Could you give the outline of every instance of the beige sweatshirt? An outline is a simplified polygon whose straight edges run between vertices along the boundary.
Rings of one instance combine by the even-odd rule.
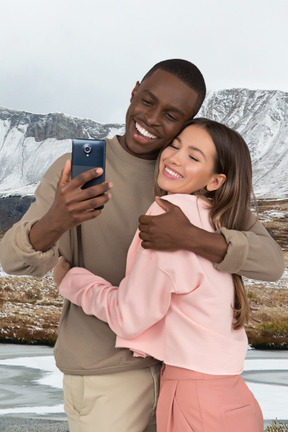
[[[60,252],[74,266],[83,266],[92,272],[117,285],[124,276],[127,251],[137,227],[139,215],[144,214],[153,200],[154,166],[155,162],[134,157],[125,151],[115,137],[107,140],[106,180],[113,181],[112,198],[105,206],[100,216],[64,234],[57,245],[44,253],[33,250],[28,237],[31,226],[45,214],[53,202],[58,180],[65,162],[70,155],[64,155],[55,162],[46,173],[35,193],[36,200],[21,220],[6,233],[0,244],[0,258],[2,267],[7,273],[43,276],[55,266]],[[66,374],[87,375],[111,373],[126,370],[147,367],[157,361],[151,358],[134,358],[129,350],[114,348],[115,336],[106,323],[84,313],[81,308],[65,300],[59,327],[58,338],[54,349],[57,367]],[[284,268],[283,252],[262,225],[258,222],[250,232],[238,232],[225,229],[221,230],[229,245],[225,259],[215,268],[233,273],[239,273],[251,278],[267,280],[275,280],[282,276]]]

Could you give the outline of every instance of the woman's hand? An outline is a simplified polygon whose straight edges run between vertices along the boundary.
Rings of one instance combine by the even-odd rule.
[[[67,261],[66,261],[64,257],[60,257],[58,260],[58,262],[54,269],[53,276],[55,284],[56,282],[56,284],[58,288],[62,280],[71,267],[70,263]]]

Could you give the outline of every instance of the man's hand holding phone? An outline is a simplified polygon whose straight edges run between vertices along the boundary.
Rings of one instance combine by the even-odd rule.
[[[99,177],[103,174],[103,168],[93,168],[78,175],[71,180],[71,160],[67,160],[58,183],[53,204],[46,214],[37,222],[32,226],[29,238],[31,244],[35,250],[45,251],[52,247],[59,239],[64,232],[84,222],[95,218],[100,215],[101,211],[100,207],[104,206],[108,202],[111,197],[109,191],[112,187],[112,182],[105,182],[86,188],[82,188],[86,183]]]
[[[64,232],[86,221],[97,217],[101,212],[101,208],[108,202],[111,197],[109,191],[112,187],[112,182],[104,182],[85,188],[87,183],[99,178],[103,175],[103,168],[93,168],[78,175],[71,180],[71,161],[67,161],[65,165],[56,190],[54,202],[50,210],[53,211],[54,216],[63,227]]]

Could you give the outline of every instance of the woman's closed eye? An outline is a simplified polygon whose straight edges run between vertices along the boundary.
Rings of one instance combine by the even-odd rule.
[[[179,150],[179,147],[172,142],[169,146],[170,147],[175,148],[173,149]]]
[[[194,156],[190,155],[189,154],[189,158],[190,158],[195,161],[198,162],[199,162],[199,159]]]

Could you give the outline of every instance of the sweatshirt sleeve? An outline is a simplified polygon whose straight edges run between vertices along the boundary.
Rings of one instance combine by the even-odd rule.
[[[33,248],[29,240],[29,235],[31,228],[48,210],[53,203],[58,180],[65,162],[71,156],[67,154],[60,158],[51,166],[43,177],[40,184],[36,190],[35,195],[35,200],[20,221],[13,225],[5,234],[1,240],[0,245],[0,261],[4,271],[9,274],[22,275],[31,275],[41,277],[43,276],[56,265],[59,254],[57,244],[45,252],[37,251]]]
[[[234,273],[253,279],[267,281],[275,281],[282,277],[285,267],[284,255],[280,247],[270,235],[261,223],[258,220],[249,231],[243,231],[243,232],[221,228],[220,231],[225,238],[228,244],[228,248],[227,253],[223,261],[219,264],[215,264],[215,268],[223,272]]]
[[[273,239],[263,225],[256,218],[251,212],[248,223],[249,229],[245,231],[238,231],[225,228],[224,227],[219,230],[224,237],[228,245],[228,249],[223,261],[219,263],[214,263],[214,267],[219,271],[238,274],[253,279],[267,281],[277,281],[282,275],[285,269],[285,265],[284,254],[277,242]],[[207,225],[203,226],[202,219],[197,219],[198,207],[191,207],[192,203],[188,201],[189,207],[185,213],[193,224],[207,230]],[[181,210],[185,204],[183,196],[179,195],[161,197],[169,200],[176,205],[180,203]],[[157,214],[157,206],[150,209]]]
[[[160,320],[166,315],[171,301],[171,293],[174,292],[174,285],[172,280],[168,273],[160,269],[152,259],[149,251],[141,251],[137,256],[135,263],[129,275],[124,278],[120,284],[119,288],[112,285],[102,278],[91,273],[85,269],[76,267],[71,269],[62,280],[59,289],[62,295],[76,305],[81,306],[85,313],[89,315],[94,315],[100,319],[108,323],[111,329],[119,336],[128,339],[135,337]]]

